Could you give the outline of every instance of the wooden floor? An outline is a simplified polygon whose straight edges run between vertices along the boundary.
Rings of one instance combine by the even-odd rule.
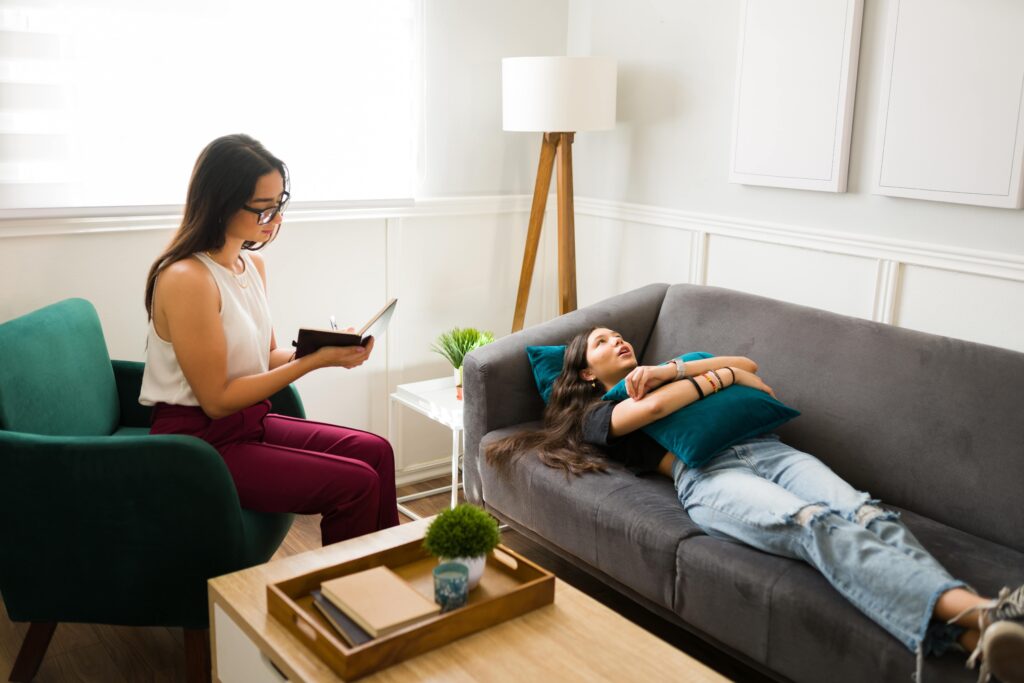
[[[96,682],[101,683],[184,681],[184,643],[181,629],[157,627],[146,628],[80,624],[60,624],[57,629],[35,681],[42,683]],[[725,656],[685,631],[657,617],[552,553],[514,531],[508,530],[502,533],[502,542],[652,633],[730,678],[741,682],[762,683],[768,680],[742,664]],[[294,525],[274,557],[284,557],[320,547],[319,516],[297,516]],[[25,624],[10,622],[4,607],[0,601],[0,680],[6,681],[27,628]],[[424,516],[434,514],[449,504],[450,494],[444,493],[407,503],[409,509]],[[398,488],[399,496],[431,489],[445,484],[445,477]]]

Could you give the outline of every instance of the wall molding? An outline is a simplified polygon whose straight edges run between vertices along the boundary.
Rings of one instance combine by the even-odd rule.
[[[900,279],[902,272],[902,264],[896,261],[881,259],[878,263],[877,275],[875,289],[875,299],[873,308],[872,319],[876,321],[888,324],[895,324],[897,312]]]
[[[760,221],[647,205],[582,197],[574,200],[577,215],[599,217],[690,231],[694,233],[689,282],[701,284],[705,281],[707,244],[709,237],[717,235],[920,266],[1024,282],[1024,257],[913,241],[890,239],[816,228]],[[429,198],[391,206],[312,208],[294,207],[288,214],[289,225],[364,219],[386,220],[447,215],[481,215],[529,212],[533,196],[525,194]],[[157,230],[172,230],[178,226],[179,215],[170,213],[161,215],[62,217],[0,220],[0,239]]]
[[[288,212],[288,226],[335,221],[370,219],[383,220],[431,216],[480,215],[529,212],[532,199],[531,195],[490,195],[492,196],[441,197],[384,205],[363,206],[350,204],[324,208],[315,203],[311,205],[292,205]],[[180,207],[157,207],[168,210],[150,214],[125,215],[118,211],[110,215],[56,216],[32,218],[0,219],[0,239],[158,230],[174,230],[180,223]]]
[[[914,265],[1024,282],[1024,257],[942,245],[861,235],[837,231],[759,221],[638,204],[589,198],[575,198],[576,214],[686,230],[709,236],[723,236],[892,262],[902,265]],[[695,254],[691,266],[691,282],[702,283],[703,254]]]

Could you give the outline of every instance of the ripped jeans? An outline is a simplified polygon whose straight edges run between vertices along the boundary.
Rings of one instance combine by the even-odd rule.
[[[943,592],[966,584],[952,578],[898,519],[896,513],[879,509],[866,493],[858,492],[817,459],[782,443],[776,435],[763,435],[721,451],[699,469],[686,468],[678,459],[672,469],[678,497],[693,521],[712,537],[731,539],[775,555],[804,560],[818,570],[842,596],[914,652],[941,654],[964,631],[930,621],[936,601]]]

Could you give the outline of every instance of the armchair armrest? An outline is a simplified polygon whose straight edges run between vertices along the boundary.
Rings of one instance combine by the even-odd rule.
[[[273,413],[304,419],[306,415],[302,401],[300,396],[294,385],[289,385],[284,388],[270,397]]]
[[[639,355],[650,336],[669,285],[653,284],[592,305],[514,334],[470,352],[464,360],[463,376],[465,397],[464,416],[465,434],[464,483],[467,499],[478,504],[485,498],[481,482],[480,442],[487,433],[497,429],[540,419],[543,413],[544,404],[537,389],[525,350],[530,345],[563,345],[574,335],[592,326],[613,326],[635,343]]]
[[[135,361],[111,360],[119,401],[120,415],[119,424],[124,426],[149,428],[150,424],[151,407],[141,405],[138,400],[140,394],[144,367],[144,363]]]
[[[118,360],[112,360],[113,367],[120,406],[120,425],[134,427],[149,427],[152,408],[138,403],[145,364],[141,362]],[[270,397],[273,412],[292,417],[305,418],[306,414],[300,397],[294,385],[289,385]]]
[[[240,568],[244,529],[237,493],[227,468],[213,447],[192,436],[88,437],[52,437],[0,430],[0,589],[12,620],[80,621],[122,624],[155,624],[203,627],[206,622],[206,579]]]

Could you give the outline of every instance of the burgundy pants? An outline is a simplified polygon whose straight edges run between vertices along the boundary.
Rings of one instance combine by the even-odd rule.
[[[243,508],[264,512],[285,512],[321,515],[321,542],[326,545],[398,524],[393,452],[388,440],[368,432],[269,413],[270,401],[263,401],[224,418],[212,420],[198,407],[158,404],[154,407],[151,434],[185,434],[199,437],[213,445],[222,456],[233,478]]]

